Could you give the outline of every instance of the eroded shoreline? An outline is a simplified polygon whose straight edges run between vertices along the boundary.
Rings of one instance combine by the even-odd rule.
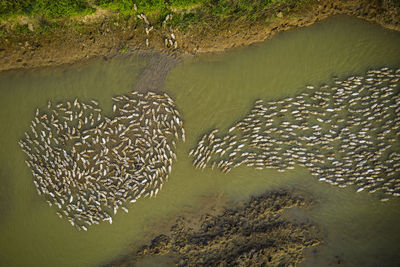
[[[105,266],[133,266],[145,256],[169,256],[174,265],[179,266],[261,266],[265,263],[269,266],[288,266],[295,265],[304,260],[303,250],[307,248],[317,246],[321,243],[322,236],[318,227],[312,223],[300,222],[289,220],[281,214],[286,210],[294,207],[309,208],[314,201],[310,198],[305,198],[292,192],[282,191],[275,191],[265,193],[233,207],[225,209],[218,214],[201,214],[200,218],[196,218],[196,224],[191,223],[189,219],[184,217],[179,217],[170,229],[156,236],[151,240],[149,245],[145,245],[123,257]]]
[[[386,28],[400,31],[400,17],[398,11],[377,1],[357,0],[359,1],[321,0],[307,8],[287,8],[277,14],[275,10],[271,11],[266,21],[258,22],[247,22],[231,21],[222,25],[217,29],[198,28],[184,32],[174,32],[179,44],[177,49],[166,48],[163,40],[165,33],[156,31],[149,36],[150,44],[147,48],[145,42],[146,34],[141,27],[133,29],[122,25],[117,25],[107,22],[107,17],[102,21],[89,24],[85,27],[86,34],[65,29],[61,29],[49,35],[40,37],[34,36],[18,43],[6,39],[0,40],[0,71],[4,71],[16,69],[28,69],[49,66],[53,66],[83,62],[90,58],[111,57],[122,54],[132,54],[145,51],[165,52],[175,58],[184,55],[191,55],[200,53],[221,52],[234,47],[246,46],[254,43],[261,42],[272,37],[277,33],[299,27],[309,26],[316,22],[323,20],[333,15],[343,14],[377,23]]]

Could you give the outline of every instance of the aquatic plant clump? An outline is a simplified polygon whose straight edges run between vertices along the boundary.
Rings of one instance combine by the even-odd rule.
[[[356,184],[358,192],[365,190],[372,193],[379,190],[390,196],[400,196],[400,137],[400,98],[399,91],[400,69],[383,68],[378,70],[370,70],[363,76],[355,76],[342,80],[334,79],[332,86],[324,85],[317,89],[310,85],[299,95],[275,101],[257,100],[253,108],[247,116],[232,126],[227,134],[218,134],[218,128],[204,135],[196,146],[190,152],[195,167],[202,169],[208,166],[219,168],[222,172],[228,172],[233,168],[243,165],[255,167],[257,169],[274,168],[281,172],[299,165],[308,168],[312,174],[322,181],[341,187]],[[385,196],[382,201],[389,200]]]
[[[47,111],[37,111],[31,125],[31,131],[25,133],[25,138],[20,140],[19,144],[28,157],[27,164],[31,169],[38,194],[43,195],[50,206],[55,205],[59,216],[67,219],[78,229],[87,230],[87,226],[104,221],[112,222],[112,216],[121,208],[128,213],[127,203],[132,203],[142,196],[156,196],[171,171],[172,162],[176,157],[174,150],[176,141],[184,137],[183,123],[172,99],[167,94],[161,95],[150,92],[146,94],[133,92],[113,98],[113,116],[109,118],[104,116],[96,101],[88,103],[77,101],[60,103],[55,106],[49,101]]]
[[[305,248],[319,245],[321,241],[321,235],[316,225],[294,221],[290,221],[281,215],[284,210],[294,207],[301,207],[308,206],[310,202],[286,192],[273,192],[254,197],[239,206],[224,210],[221,215],[204,215],[197,219],[198,225],[193,225],[190,220],[182,217],[173,225],[168,233],[159,235],[152,240],[151,244],[143,246],[137,251],[108,266],[130,266],[143,257],[151,255],[171,255],[174,259],[175,266],[293,266],[304,260],[303,252]]]

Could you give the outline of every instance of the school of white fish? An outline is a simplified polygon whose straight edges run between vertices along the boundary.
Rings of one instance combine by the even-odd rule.
[[[216,167],[225,173],[241,165],[252,166],[258,169],[275,168],[280,171],[293,168],[297,165],[308,168],[311,174],[322,181],[341,187],[355,185],[358,192],[365,190],[371,193],[382,191],[381,201],[387,201],[389,196],[400,196],[400,130],[400,100],[399,91],[400,69],[391,69],[387,67],[368,71],[365,75],[348,77],[342,80],[333,77],[332,83],[316,88],[309,84],[301,94],[274,101],[257,100],[253,108],[247,116],[233,125],[226,134],[222,134],[216,129],[204,135],[195,147],[189,153],[196,168]]]
[[[96,101],[83,102],[78,100],[55,104],[48,102],[47,110],[37,110],[30,127],[19,144],[28,157],[26,161],[32,172],[38,194],[44,196],[49,205],[56,207],[58,216],[66,219],[79,230],[87,230],[88,226],[105,221],[112,223],[112,217],[120,208],[128,213],[128,203],[132,203],[141,197],[153,197],[159,192],[171,171],[172,161],[176,159],[175,146],[177,141],[185,138],[183,123],[172,99],[166,94],[161,95],[151,92],[144,94],[133,92],[128,94],[114,97],[113,114],[111,118],[105,117]]]

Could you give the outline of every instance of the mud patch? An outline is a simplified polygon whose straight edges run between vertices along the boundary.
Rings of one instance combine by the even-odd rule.
[[[175,57],[161,52],[148,55],[151,57],[148,64],[139,76],[132,91],[146,92],[149,91],[160,92],[164,90],[166,77],[170,70],[178,64],[179,60]]]
[[[203,214],[195,225],[183,217],[179,217],[168,233],[158,235],[147,245],[117,261],[106,266],[133,266],[142,259],[146,259],[150,256],[170,256],[168,260],[173,260],[176,266],[285,266],[294,265],[304,260],[303,249],[321,244],[321,234],[317,226],[312,224],[292,221],[281,215],[284,210],[295,207],[307,207],[311,204],[310,200],[285,191],[263,194],[233,208],[226,209],[218,215]]]

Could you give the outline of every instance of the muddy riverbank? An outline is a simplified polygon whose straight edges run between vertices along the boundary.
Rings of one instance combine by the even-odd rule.
[[[13,69],[30,68],[75,63],[98,57],[112,57],[119,54],[129,54],[145,50],[166,52],[175,57],[184,54],[191,54],[223,51],[233,47],[244,46],[254,43],[264,41],[279,32],[299,27],[307,26],[336,14],[345,14],[377,23],[386,28],[400,30],[400,12],[398,8],[386,3],[387,1],[374,1],[360,0],[356,1],[328,0],[320,0],[300,7],[287,5],[271,8],[262,21],[250,21],[229,20],[215,27],[210,28],[199,23],[183,31],[173,29],[178,45],[177,49],[167,48],[164,43],[164,39],[167,33],[165,29],[154,30],[151,34],[147,35],[144,27],[131,26],[137,23],[119,18],[118,15],[105,12],[83,19],[79,26],[69,27],[67,21],[47,34],[37,34],[34,27],[28,23],[26,28],[34,31],[26,34],[13,34],[14,29],[4,22],[0,24],[0,28],[7,34],[0,36],[0,71]],[[149,38],[149,45],[146,46],[145,38]]]
[[[229,208],[217,215],[204,214],[196,220],[189,220],[183,217],[178,218],[176,222],[169,231],[153,238],[149,245],[145,245],[138,250],[107,266],[130,266],[146,256],[155,256],[168,255],[176,266],[262,266],[266,264],[270,266],[289,266],[294,265],[304,260],[303,250],[308,247],[317,246],[321,241],[321,234],[317,226],[306,222],[298,222],[289,220],[282,215],[283,211],[290,208],[299,207],[303,208],[310,207],[312,201],[295,194],[283,191],[265,193],[235,207]]]

